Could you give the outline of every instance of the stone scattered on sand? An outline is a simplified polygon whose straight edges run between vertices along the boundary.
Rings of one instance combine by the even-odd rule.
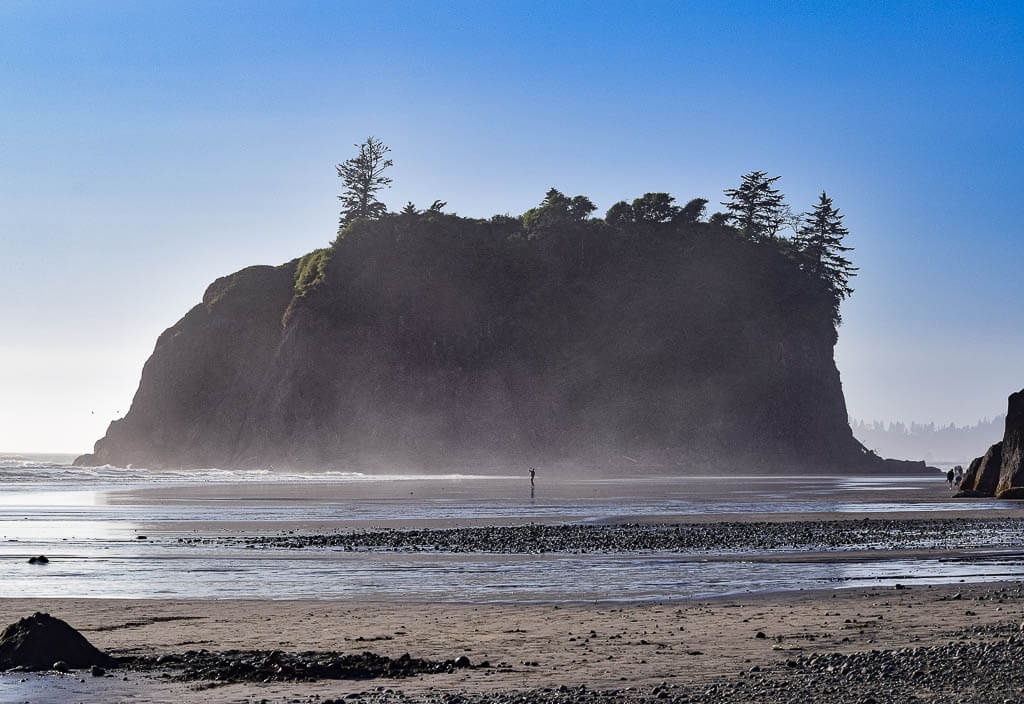
[[[572,554],[659,551],[686,553],[731,550],[767,551],[778,550],[868,550],[881,543],[889,549],[1002,547],[993,537],[1004,532],[1016,547],[1018,519],[956,518],[844,520],[824,520],[773,522],[754,521],[677,524],[628,524],[598,525],[576,524],[495,526],[400,530],[361,530],[307,535],[293,534],[182,539],[182,545],[244,545],[247,549],[276,548],[296,549],[335,548],[347,551],[388,552],[429,552],[525,554],[562,553]]]
[[[114,663],[112,658],[96,648],[83,636],[65,622],[48,614],[39,612],[10,625],[0,635],[0,670],[19,668],[30,670],[55,669],[58,664],[63,664],[65,668],[87,668],[94,665],[109,666]]]
[[[282,681],[308,681],[328,679],[362,680],[380,678],[396,679],[425,674],[451,673],[461,668],[484,669],[491,667],[486,661],[475,667],[465,655],[445,661],[432,661],[411,657],[407,652],[396,659],[366,651],[360,654],[316,651],[298,652],[247,650],[231,650],[218,652],[199,650],[176,654],[164,654],[158,657],[139,656],[120,658],[120,664],[139,671],[164,671],[183,681],[261,682]]]
[[[29,557],[28,562],[30,564],[49,564],[49,559],[44,555],[37,556]]]

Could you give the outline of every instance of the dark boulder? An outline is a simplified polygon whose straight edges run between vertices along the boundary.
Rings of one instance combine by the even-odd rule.
[[[972,461],[960,485],[960,489],[956,497],[990,497],[995,495],[1000,476],[1002,463],[1002,441],[991,446],[985,455]]]
[[[112,658],[96,648],[81,634],[62,620],[53,617],[48,614],[39,612],[10,625],[0,635],[0,671],[17,667],[30,670],[51,669],[55,663],[61,662],[74,669],[96,666],[112,666],[114,662]]]
[[[1005,430],[1002,446],[1002,458],[1000,474],[996,494],[997,498],[1010,499],[1024,498],[1024,390],[1009,395]]]
[[[981,462],[983,457],[976,457],[970,464],[964,475],[959,487],[959,491],[956,495],[957,497],[966,496],[977,496],[975,488],[977,481],[977,477]]]

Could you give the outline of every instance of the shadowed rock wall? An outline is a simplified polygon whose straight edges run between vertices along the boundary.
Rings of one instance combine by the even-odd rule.
[[[1024,498],[1024,390],[1009,395],[1006,429],[1002,443],[1002,458],[1000,475],[996,495],[1000,498]]]

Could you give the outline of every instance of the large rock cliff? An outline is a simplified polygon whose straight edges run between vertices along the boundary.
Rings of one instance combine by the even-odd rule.
[[[996,495],[1000,498],[1010,498],[1017,499],[1024,498],[1024,390],[1009,395],[1005,434],[1002,443],[1001,466]]]
[[[994,496],[1003,499],[1017,499],[1024,498],[1024,390],[1009,395],[1008,408],[1003,439],[991,446],[984,456],[975,459],[971,464],[960,485],[959,497]]]
[[[280,267],[254,266],[213,282],[198,305],[159,337],[130,410],[78,463],[160,467],[275,467],[280,468],[493,466],[512,462],[577,461],[592,467],[640,465],[728,471],[907,469],[868,454],[852,436],[833,350],[835,339],[829,300],[802,278],[780,247],[741,241],[724,229],[698,222],[685,229],[615,232],[601,223],[528,237],[517,219],[475,220],[431,213],[358,223],[332,246]]]

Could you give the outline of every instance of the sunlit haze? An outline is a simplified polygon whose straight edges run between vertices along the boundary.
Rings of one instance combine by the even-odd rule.
[[[1024,240],[1019,214],[1024,208],[1024,6],[1011,3],[802,3],[493,3],[45,2],[7,0],[0,13],[0,451],[85,451],[129,405],[158,334],[182,317],[215,278],[253,264],[280,264],[332,240],[337,229],[339,180],[334,169],[370,134],[392,147],[394,185],[381,197],[392,210],[442,199],[460,216],[518,215],[539,202],[549,187],[590,196],[601,215],[612,203],[653,191],[710,199],[712,211],[746,171],[774,174],[794,211],[808,210],[824,188],[844,214],[858,274],[845,306],[836,355],[851,416],[867,419],[969,423],[1006,411],[1006,395],[1023,387],[1020,287]]]

